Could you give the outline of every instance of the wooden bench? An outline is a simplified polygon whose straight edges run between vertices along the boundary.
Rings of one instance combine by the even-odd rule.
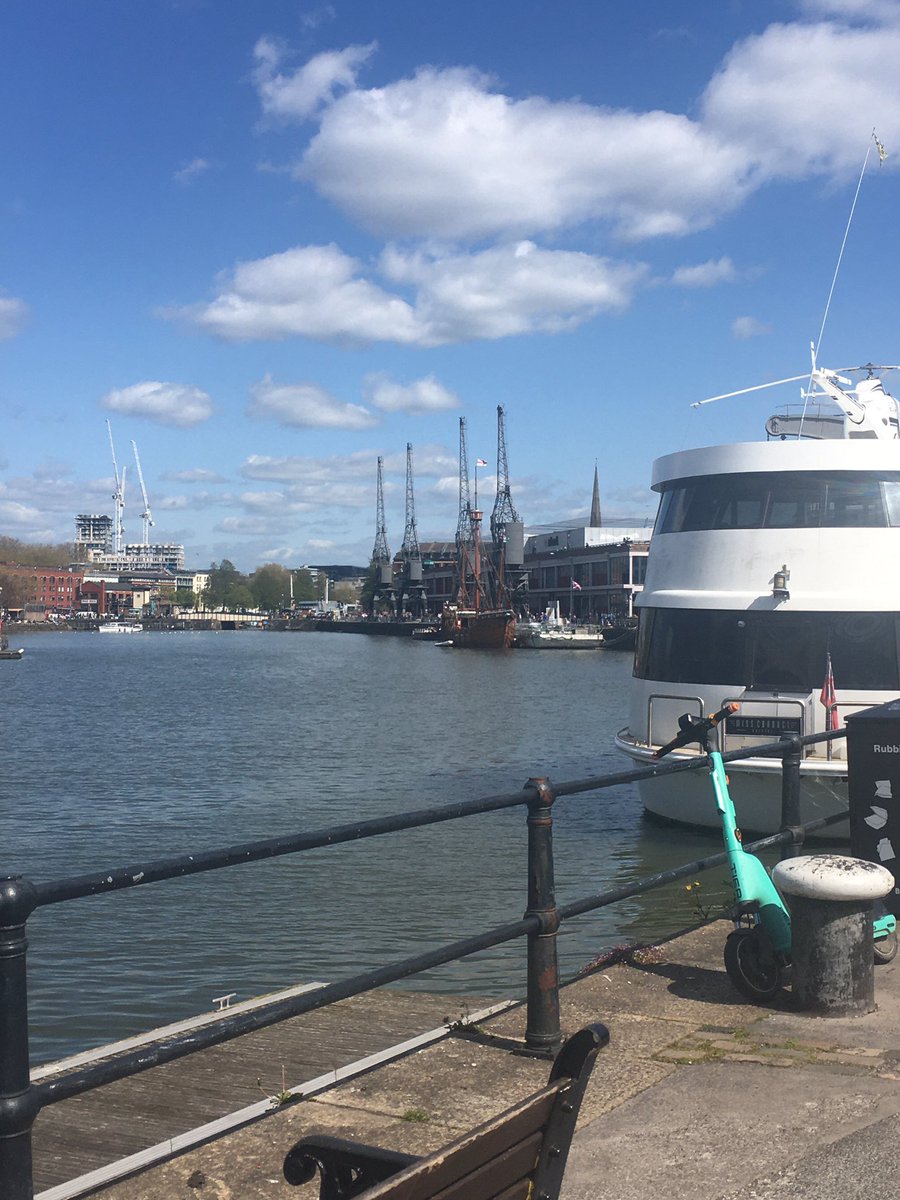
[[[565,1043],[556,1058],[546,1087],[436,1153],[422,1158],[326,1136],[311,1136],[300,1139],[287,1154],[284,1164],[284,1177],[293,1185],[308,1183],[320,1172],[320,1200],[347,1200],[355,1196],[371,1200],[557,1200],[578,1113],[598,1051],[609,1043],[607,1027],[598,1023],[582,1029]]]

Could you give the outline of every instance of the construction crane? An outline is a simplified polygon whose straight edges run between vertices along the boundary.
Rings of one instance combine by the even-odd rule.
[[[126,467],[122,468],[121,477],[118,469],[110,422],[107,418],[106,422],[114,470],[115,490],[112,496],[115,508],[113,549],[116,554],[121,554],[123,543],[123,521]]]
[[[393,591],[393,573],[392,560],[386,533],[383,487],[383,457],[378,455],[377,464],[376,532],[372,556],[372,565],[375,576],[375,584],[372,599],[372,613],[377,612],[379,604],[386,602],[393,609],[394,596]]]
[[[423,616],[426,608],[425,595],[422,579],[422,560],[417,533],[414,498],[412,446],[409,442],[407,448],[406,483],[406,521],[403,541],[401,549],[402,565],[402,577],[398,593],[397,611],[399,616],[406,609],[416,618]]]
[[[526,606],[527,574],[524,565],[524,526],[514,506],[511,495],[505,433],[505,411],[502,405],[497,405],[497,487],[495,501],[490,520],[493,549],[492,553],[498,589],[501,594],[497,596],[497,606],[501,607],[510,602],[521,612]]]
[[[154,524],[151,513],[136,443],[133,439],[132,446],[138,478],[143,500],[142,525],[142,545],[149,546],[149,530]]]

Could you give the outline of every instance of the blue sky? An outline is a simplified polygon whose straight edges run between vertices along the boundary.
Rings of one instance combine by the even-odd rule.
[[[110,512],[113,480],[105,420],[110,421],[120,464],[128,463],[125,538],[140,541],[141,511],[130,441],[137,443],[159,541],[184,541],[192,568],[227,556],[245,570],[265,562],[367,562],[375,535],[375,459],[385,456],[387,531],[392,551],[403,540],[406,442],[413,444],[419,539],[452,538],[456,525],[458,416],[467,417],[470,462],[485,457],[478,493],[489,511],[494,485],[497,404],[505,405],[513,499],[527,525],[586,516],[596,459],[605,519],[651,517],[656,507],[647,486],[653,457],[687,446],[758,438],[773,405],[797,400],[799,386],[691,410],[693,400],[806,370],[865,155],[872,148],[818,360],[828,367],[897,360],[898,208],[900,201],[900,4],[892,0],[636,0],[629,4],[584,0],[338,0],[323,4],[281,0],[1,0],[0,14],[0,532],[29,541],[71,540],[75,512]],[[872,128],[889,154],[879,167]]]

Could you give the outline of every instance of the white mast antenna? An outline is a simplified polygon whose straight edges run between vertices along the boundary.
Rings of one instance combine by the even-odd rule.
[[[863,180],[869,159],[873,141],[878,146],[880,158],[883,152],[873,129],[867,148],[847,222],[825,307],[817,341],[811,345],[812,357],[812,365],[797,434],[797,438],[801,438],[803,425],[816,372],[818,358],[832,299],[842,262]]]
[[[115,490],[112,496],[114,503],[114,533],[113,548],[116,555],[121,554],[122,549],[123,529],[124,489],[125,470],[120,476],[118,469],[110,423],[108,418],[106,422],[114,470]]]
[[[132,440],[133,452],[143,501],[142,524],[142,545],[149,546],[149,530],[154,524],[152,517],[137,447],[136,442]]]

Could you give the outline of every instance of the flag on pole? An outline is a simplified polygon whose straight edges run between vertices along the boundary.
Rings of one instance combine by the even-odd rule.
[[[480,458],[476,460],[476,466],[483,467],[488,465],[487,460],[486,460]]]
[[[820,696],[820,701],[826,710],[825,729],[830,732],[837,728],[837,720],[835,708],[836,704],[835,686],[830,653],[828,653],[825,678]]]
[[[582,590],[580,583],[573,579],[571,581],[571,585],[574,590]]]
[[[882,165],[888,156],[884,146],[878,138],[873,129],[873,136],[879,157],[879,165]]]

